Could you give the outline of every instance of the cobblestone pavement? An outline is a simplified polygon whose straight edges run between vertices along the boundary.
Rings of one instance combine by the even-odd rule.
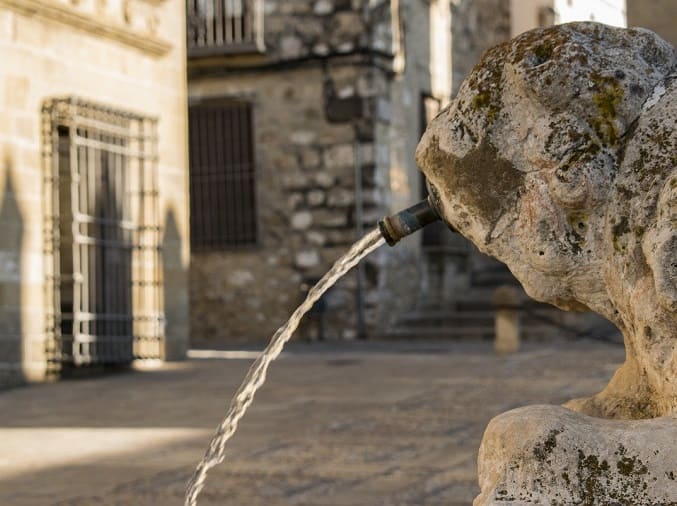
[[[210,474],[200,505],[274,506],[281,505],[469,505],[476,492],[476,454],[484,427],[493,415],[518,406],[533,403],[556,403],[600,390],[624,356],[622,347],[594,342],[535,344],[508,358],[493,355],[490,343],[413,343],[399,342],[338,345],[296,345],[272,366],[269,378],[231,443],[227,461]],[[197,359],[165,365],[151,372],[135,371],[0,392],[0,504],[26,506],[181,505],[184,486],[250,362],[248,359]]]

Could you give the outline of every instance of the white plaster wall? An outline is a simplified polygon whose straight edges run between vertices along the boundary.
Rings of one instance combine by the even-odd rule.
[[[538,14],[540,8],[550,8],[554,10],[554,24],[568,23],[574,21],[595,21],[615,26],[626,27],[626,0],[510,0],[511,6],[511,33],[512,37],[531,29],[539,27],[539,19]]]
[[[625,0],[554,0],[555,20],[556,24],[578,21],[594,21],[603,23],[614,26],[622,27],[626,27],[626,4]]]

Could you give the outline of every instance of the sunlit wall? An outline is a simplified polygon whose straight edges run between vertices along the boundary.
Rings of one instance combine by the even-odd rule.
[[[513,36],[534,28],[576,21],[594,21],[621,27],[626,26],[626,0],[511,0],[511,32]]]

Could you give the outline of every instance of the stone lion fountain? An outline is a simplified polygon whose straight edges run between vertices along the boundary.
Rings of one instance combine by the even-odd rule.
[[[428,179],[438,210],[445,221],[472,241],[480,250],[504,262],[532,297],[566,310],[593,310],[614,323],[624,336],[626,359],[603,391],[591,397],[569,401],[565,406],[529,406],[505,413],[490,421],[479,452],[480,493],[474,506],[500,504],[677,505],[677,129],[677,51],[649,30],[614,28],[594,23],[575,23],[528,32],[487,52],[461,87],[455,101],[432,121],[417,149],[417,162]]]

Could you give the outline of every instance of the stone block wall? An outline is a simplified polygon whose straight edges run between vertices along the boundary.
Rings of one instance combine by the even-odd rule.
[[[215,342],[262,341],[267,339],[303,299],[302,285],[322,276],[336,259],[358,238],[355,217],[355,162],[358,157],[360,164],[365,227],[370,227],[386,212],[384,194],[386,181],[376,171],[373,139],[363,131],[368,120],[358,118],[359,127],[352,121],[332,122],[328,120],[324,95],[328,80],[346,96],[359,96],[357,90],[368,91],[367,78],[358,67],[336,65],[327,70],[316,67],[301,68],[285,72],[283,81],[277,73],[245,73],[224,78],[207,78],[190,81],[191,102],[226,96],[247,98],[253,105],[260,243],[250,249],[193,253],[191,265],[191,304],[194,343]],[[354,272],[327,295],[326,333],[328,338],[344,337],[344,329],[354,333],[355,277]]]
[[[74,96],[158,119],[159,140],[160,204],[165,228],[163,239],[165,250],[165,303],[170,310],[167,321],[165,354],[170,359],[184,356],[188,334],[188,313],[186,292],[189,254],[187,212],[185,47],[182,43],[185,31],[184,2],[176,0],[151,5],[146,2],[89,2],[73,3],[9,0],[0,3],[0,197],[0,386],[44,378],[46,371],[45,334],[44,260],[43,256],[45,215],[42,203],[43,181],[41,107],[46,100],[53,97]]]
[[[302,286],[324,274],[332,264],[363,233],[374,227],[380,217],[421,200],[420,176],[412,156],[420,134],[420,96],[431,93],[430,60],[430,5],[416,0],[404,1],[393,17],[392,2],[311,0],[279,1],[265,1],[265,55],[189,60],[189,98],[195,102],[222,97],[239,97],[253,102],[260,245],[246,250],[193,253],[191,265],[191,319],[195,344],[266,341],[303,298]],[[420,238],[413,238],[393,249],[383,248],[362,263],[363,305],[368,334],[380,334],[398,314],[398,308],[411,306],[418,295],[420,252]],[[336,285],[326,297],[325,337],[333,339],[357,337],[357,272],[352,272]],[[301,333],[308,337],[316,334],[315,323],[308,321]],[[396,61],[406,62],[398,70]]]

